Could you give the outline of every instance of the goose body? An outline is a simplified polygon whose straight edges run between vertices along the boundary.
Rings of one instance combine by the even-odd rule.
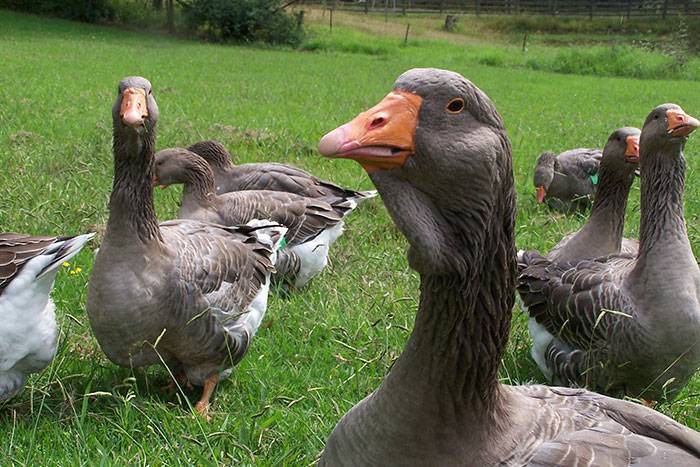
[[[534,339],[533,357],[546,375],[563,384],[585,385],[612,394],[655,400],[673,398],[700,365],[700,310],[700,271],[691,250],[683,217],[683,199],[685,162],[682,150],[686,137],[699,123],[671,104],[655,108],[647,119],[640,139],[641,193],[640,251],[636,254],[616,254],[576,263],[547,260],[535,252],[525,252],[522,263],[526,265],[519,278],[518,290],[531,318],[530,327]],[[687,126],[674,127],[679,119],[690,121]]]
[[[191,220],[174,220],[158,224],[153,207],[152,185],[156,126],[158,110],[148,81],[138,76],[121,80],[117,101],[113,109],[115,176],[109,208],[110,214],[103,241],[95,262],[88,292],[87,310],[92,329],[103,351],[116,364],[127,367],[138,367],[165,363],[175,375],[186,376],[190,383],[205,388],[196,409],[206,416],[210,397],[217,383],[246,353],[265,313],[270,275],[274,270],[275,252],[286,228],[273,223],[254,220],[245,225],[229,227]]]
[[[156,154],[156,183],[162,186],[178,183],[185,184],[179,217],[227,225],[242,224],[256,218],[268,218],[288,228],[285,247],[279,251],[276,267],[280,275],[297,288],[303,287],[327,265],[329,248],[343,232],[343,218],[357,207],[357,197],[349,196],[325,200],[309,198],[287,192],[264,190],[249,190],[226,193],[219,195],[215,193],[213,172],[204,159],[186,149],[169,149]]]
[[[558,156],[550,152],[545,152],[540,155],[536,164],[533,181],[536,188],[537,203],[546,202],[551,208],[565,212],[590,206],[590,197],[594,194],[598,180],[598,171],[602,154],[602,150],[587,148],[578,148],[562,152]]]
[[[55,307],[50,296],[57,272],[61,265],[77,254],[93,234],[88,234],[71,237],[40,237],[11,233],[1,233],[0,238],[0,402],[13,397],[24,387],[28,376],[47,367],[56,355],[58,330],[55,315]]]
[[[613,132],[606,143],[598,171],[599,181],[592,209],[585,225],[579,230],[565,237],[546,255],[549,260],[563,262],[572,262],[599,257],[621,252],[635,254],[639,248],[636,240],[623,238],[624,221],[628,195],[634,179],[639,159],[639,138],[640,130],[636,128],[624,127]],[[519,268],[527,267],[519,253]]]
[[[339,198],[352,198],[359,201],[376,197],[376,191],[370,191],[360,192],[340,187],[331,182],[322,180],[307,172],[291,165],[278,163],[254,163],[234,165],[231,159],[231,155],[221,143],[211,140],[204,140],[191,145],[187,149],[205,159],[209,164],[214,174],[217,194],[246,190],[263,190],[280,191],[292,193],[307,197],[316,198],[334,197]]]
[[[516,258],[514,240],[515,202],[510,144],[501,119],[487,95],[457,73],[433,69],[413,69],[399,77],[392,92],[376,106],[323,137],[318,150],[325,156],[357,160],[365,168],[383,199],[392,218],[409,242],[408,264],[419,273],[421,294],[414,328],[404,349],[379,387],[345,414],[329,437],[319,464],[325,466],[402,466],[406,465],[521,466],[697,466],[700,462],[700,434],[644,406],[579,389],[501,385],[498,380],[498,369],[507,341],[515,288]]]

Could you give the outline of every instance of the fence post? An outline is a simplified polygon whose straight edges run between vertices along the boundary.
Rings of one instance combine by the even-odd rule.
[[[329,20],[330,30],[332,33],[333,25],[333,8],[331,8],[330,11]]]
[[[667,17],[668,7],[668,0],[664,0],[662,8],[662,19],[664,19],[664,21]]]
[[[589,3],[589,19],[593,19],[595,8],[595,0],[590,0]]]
[[[480,0],[476,0],[475,5],[475,12],[477,17],[480,16],[480,10],[481,5]]]
[[[631,14],[632,0],[627,0],[627,5],[626,16],[628,21],[630,20]]]
[[[404,45],[407,45],[408,35],[409,35],[410,23],[407,23],[405,34],[404,43]]]
[[[368,14],[369,8],[369,0],[365,0],[364,5],[364,13],[367,14]]]

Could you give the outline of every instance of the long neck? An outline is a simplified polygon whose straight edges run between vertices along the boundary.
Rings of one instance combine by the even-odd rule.
[[[622,172],[606,166],[602,166],[599,175],[599,183],[597,188],[594,202],[589,219],[583,228],[581,233],[595,233],[598,241],[608,240],[613,242],[619,250],[622,239],[626,207],[630,189],[634,179],[634,173]]]
[[[210,206],[216,198],[216,190],[214,182],[214,176],[212,172],[199,167],[190,167],[184,174],[184,185],[182,201],[182,210],[193,209],[204,206]]]
[[[428,215],[444,232],[444,243],[457,266],[453,272],[421,272],[421,292],[419,308],[413,332],[402,354],[378,391],[376,396],[386,398],[390,407],[399,401],[408,424],[413,414],[422,414],[421,419],[440,423],[452,421],[461,426],[470,420],[482,422],[485,431],[493,428],[508,417],[499,413],[501,391],[498,380],[498,371],[507,340],[514,297],[515,270],[514,221],[514,193],[512,189],[512,174],[508,168],[501,174],[504,188],[491,190],[475,190],[476,196],[483,196],[479,201],[467,199],[462,207],[451,212],[434,212],[437,202],[423,212],[414,204],[410,214],[414,230],[426,224]],[[427,250],[419,242],[430,233],[412,235],[412,250]],[[382,194],[390,211],[401,209]],[[443,251],[429,252],[430,257],[443,256]],[[396,203],[410,202],[406,196]],[[381,194],[383,188],[375,182]]]
[[[651,154],[643,155],[642,162],[641,198],[640,207],[641,211],[640,230],[640,251],[639,256],[641,260],[657,254],[665,254],[666,250],[672,248],[681,248],[690,249],[685,225],[683,209],[683,199],[686,164],[681,145],[675,145],[667,150],[659,149]]]
[[[141,135],[131,131],[119,131],[115,129],[113,137],[114,167],[114,182],[109,204],[110,213],[107,227],[106,240],[113,244],[132,245],[145,244],[162,241],[153,202],[152,182],[153,176],[153,161],[155,142],[155,129]]]

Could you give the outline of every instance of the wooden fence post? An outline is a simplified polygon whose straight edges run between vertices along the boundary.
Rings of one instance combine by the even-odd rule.
[[[664,19],[664,21],[667,17],[668,9],[668,0],[664,0],[662,8],[662,19]]]
[[[332,33],[333,25],[333,8],[331,8],[330,11],[329,18],[329,22],[330,30]]]
[[[407,45],[408,35],[409,35],[410,23],[407,23],[405,34],[404,43],[404,45]]]
[[[475,3],[475,12],[477,17],[480,16],[481,5],[480,0],[476,0]]]
[[[593,19],[595,8],[595,0],[590,0],[589,3],[589,19]]]

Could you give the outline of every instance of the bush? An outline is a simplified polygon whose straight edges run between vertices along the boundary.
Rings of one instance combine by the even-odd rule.
[[[113,19],[114,11],[108,0],[0,0],[0,8],[5,8],[32,13],[55,16],[67,19],[93,23]]]
[[[208,40],[219,41],[233,40],[238,41],[260,41],[275,44],[283,44],[296,45],[300,44],[303,37],[303,32],[301,26],[281,8],[279,0],[194,0],[186,6],[185,12],[189,26],[196,34]]]

